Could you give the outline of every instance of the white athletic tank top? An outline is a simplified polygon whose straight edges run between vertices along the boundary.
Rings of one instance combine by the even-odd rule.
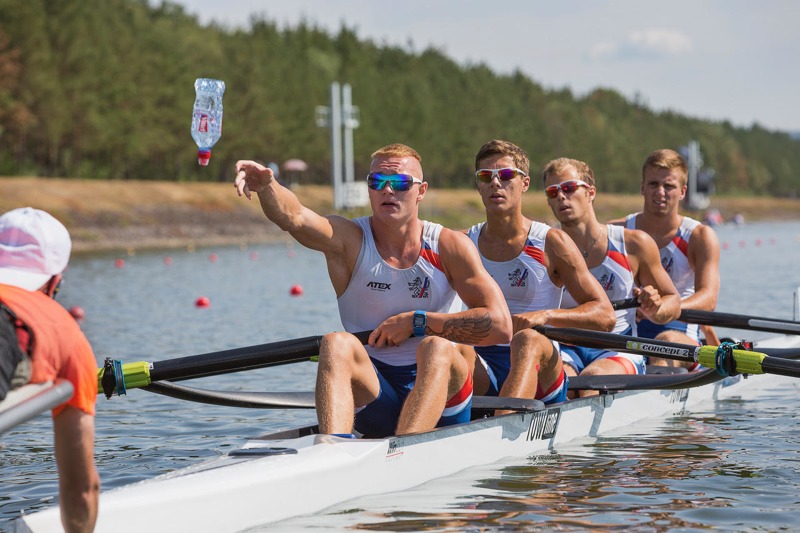
[[[694,273],[690,266],[688,258],[688,247],[692,232],[701,222],[684,216],[676,234],[667,246],[659,249],[662,265],[672,280],[681,298],[685,299],[695,293]],[[639,213],[634,213],[626,217],[626,228],[635,229],[636,219]]]
[[[634,278],[628,258],[624,240],[624,227],[612,225],[607,225],[608,233],[608,248],[606,256],[600,265],[589,270],[591,274],[597,279],[605,291],[610,301],[624,300],[631,297],[634,284]],[[616,311],[616,323],[613,333],[621,333],[632,327],[632,335],[636,335],[635,308]],[[576,308],[577,303],[569,292],[565,290],[562,301],[562,308]]]
[[[397,269],[387,264],[376,250],[369,217],[362,217],[354,220],[362,229],[362,244],[352,277],[345,292],[338,298],[340,317],[346,331],[353,332],[372,330],[386,319],[399,313],[416,310],[423,310],[431,312],[451,312],[460,310],[460,300],[444,274],[441,263],[438,246],[442,226],[423,220],[422,248],[416,263],[408,269]],[[400,346],[374,349],[366,345],[369,356],[392,366],[410,365],[416,363],[416,349],[422,338],[410,338]]]
[[[544,252],[546,236],[551,227],[533,220],[526,242],[520,255],[512,260],[501,262],[492,261],[480,255],[484,267],[500,287],[512,315],[530,311],[558,308],[561,289],[552,283],[547,270],[547,260]],[[486,222],[482,222],[468,229],[468,235],[478,249],[478,238]]]

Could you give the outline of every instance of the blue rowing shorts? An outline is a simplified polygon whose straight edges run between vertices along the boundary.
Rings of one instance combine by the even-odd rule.
[[[371,359],[380,384],[380,392],[376,399],[356,412],[354,429],[368,437],[380,438],[390,436],[395,434],[403,404],[414,385],[416,379],[417,369],[416,365],[396,366],[388,365],[377,360]],[[471,414],[472,398],[472,380],[468,379],[461,391],[448,401],[442,416],[438,422],[437,427],[469,422]]]

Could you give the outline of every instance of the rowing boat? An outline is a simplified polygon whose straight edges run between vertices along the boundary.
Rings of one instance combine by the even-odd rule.
[[[182,529],[203,532],[236,531],[318,511],[337,503],[367,495],[401,490],[475,466],[492,463],[507,457],[524,457],[543,453],[569,442],[596,438],[641,419],[677,415],[694,406],[735,395],[746,380],[737,376],[715,380],[697,387],[659,390],[630,390],[573,400],[549,407],[535,406],[532,410],[477,420],[469,423],[417,434],[379,439],[349,439],[316,434],[313,426],[267,435],[249,440],[240,448],[218,458],[148,480],[105,492],[101,495],[97,531],[134,532],[169,526],[178,515]],[[22,518],[18,524],[20,531],[54,531],[60,527],[59,509],[51,508]],[[693,376],[681,374],[674,376],[675,386]],[[764,375],[749,379],[771,379]]]
[[[403,490],[473,467],[494,463],[506,458],[536,456],[569,444],[587,442],[642,420],[675,416],[697,407],[707,407],[716,400],[739,396],[748,390],[768,387],[777,376],[722,376],[711,369],[693,373],[635,376],[602,376],[605,386],[599,388],[583,377],[571,380],[570,387],[601,389],[600,395],[547,406],[535,401],[510,402],[516,413],[474,420],[469,423],[406,436],[352,439],[318,434],[315,426],[293,429],[250,439],[239,448],[221,456],[171,473],[101,493],[96,531],[121,532],[173,530],[178,522],[181,530],[219,532],[243,530],[315,512],[360,497]],[[17,522],[17,531],[60,531],[60,511],[55,507],[21,517]],[[272,405],[313,408],[313,395],[291,392],[281,401],[273,392]],[[789,348],[797,346],[797,336],[787,335],[758,342],[757,348]],[[154,389],[178,397],[197,397],[199,393],[186,387],[163,383]],[[247,405],[261,400],[239,393],[237,405]],[[475,399],[477,407],[498,408],[496,404],[481,397]]]

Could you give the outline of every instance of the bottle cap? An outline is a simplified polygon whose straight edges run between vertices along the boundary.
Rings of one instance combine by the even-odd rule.
[[[199,150],[198,153],[198,161],[199,165],[203,166],[207,166],[209,162],[211,153],[210,150]]]

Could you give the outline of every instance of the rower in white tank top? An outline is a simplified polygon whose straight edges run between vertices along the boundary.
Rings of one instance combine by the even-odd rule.
[[[607,224],[608,244],[606,256],[600,265],[590,269],[590,273],[599,281],[611,302],[632,298],[632,290],[635,285],[632,270],[629,262],[624,240],[624,227]],[[615,310],[617,320],[612,333],[621,333],[630,331],[629,335],[636,335],[635,308]],[[566,309],[576,307],[577,303],[568,291],[564,290],[561,307]]]
[[[669,275],[681,298],[685,299],[694,294],[695,290],[695,281],[694,272],[689,264],[688,255],[689,242],[694,229],[702,223],[698,221],[684,216],[676,234],[666,246],[659,249],[662,265],[665,270]],[[682,332],[699,343],[699,325],[677,321],[673,321],[663,325],[653,323],[643,318],[638,324],[638,335],[647,338],[654,338],[660,333],[666,330],[674,330]],[[634,213],[627,216],[625,222],[627,229],[636,229],[636,218],[641,213]]]
[[[480,252],[478,241],[485,222],[476,224],[466,232],[477,248],[484,267],[499,286],[506,300],[511,315],[540,310],[558,308],[561,296],[561,288],[552,283],[548,273],[546,256],[544,251],[546,236],[551,227],[540,222],[531,221],[531,227],[521,253],[511,260],[498,262],[487,259]],[[509,344],[482,347],[475,347],[479,363],[486,368],[490,383],[487,395],[497,396],[510,371],[510,349]],[[560,402],[566,399],[567,385],[566,374],[562,374],[546,391],[539,386],[535,397],[547,404]]]
[[[590,273],[597,279],[611,302],[632,298],[635,282],[627,253],[624,238],[625,227],[611,225],[607,225],[608,242],[606,255],[600,265],[590,269]],[[562,360],[573,367],[579,373],[592,362],[599,359],[613,358],[627,370],[629,374],[643,374],[645,369],[645,358],[641,355],[616,352],[606,350],[571,346],[561,343]],[[635,308],[615,310],[617,320],[612,333],[637,336],[637,325],[635,319]],[[564,290],[561,308],[576,308],[577,303],[568,291]]]
[[[362,217],[354,220],[363,230],[362,244],[353,274],[346,290],[338,299],[340,317],[345,330],[352,333],[374,329],[386,319],[397,314],[411,310],[422,310],[430,312],[446,312],[461,311],[461,301],[444,274],[439,256],[439,237],[442,225],[424,221],[421,252],[416,263],[411,268],[399,269],[388,265],[380,255],[375,245],[370,223],[370,217]],[[423,337],[413,337],[396,347],[375,348],[365,345],[370,357],[391,366],[412,365],[416,363],[416,350]]]

